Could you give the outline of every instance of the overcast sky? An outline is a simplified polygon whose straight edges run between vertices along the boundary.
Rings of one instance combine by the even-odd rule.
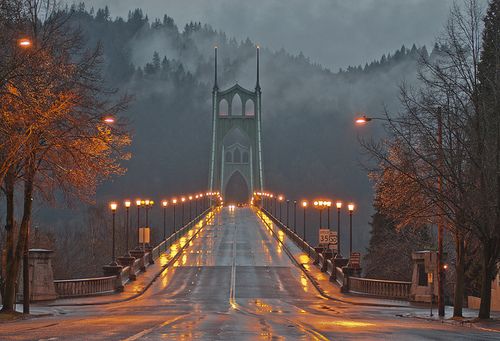
[[[293,53],[302,52],[313,60],[333,69],[360,64],[379,58],[383,54],[399,48],[404,44],[409,47],[414,43],[418,45],[430,45],[443,28],[452,0],[244,0],[86,0],[88,6],[100,7],[109,6],[112,16],[121,16],[126,17],[129,10],[139,7],[143,9],[150,19],[163,17],[164,12],[173,18],[181,29],[187,21],[197,21],[210,24],[216,29],[224,31],[230,36],[234,36],[241,39],[249,37],[258,44],[277,50],[282,47]]]

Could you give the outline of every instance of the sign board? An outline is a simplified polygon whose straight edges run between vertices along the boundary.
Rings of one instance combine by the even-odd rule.
[[[319,247],[327,247],[329,242],[330,230],[328,229],[320,229],[319,232]]]
[[[361,254],[358,252],[352,252],[350,256],[349,263],[350,267],[353,268],[359,268],[360,266],[360,262]]]
[[[150,243],[150,228],[148,227],[140,227],[139,230],[139,235],[138,237],[139,243]]]
[[[338,241],[337,232],[335,231],[330,231],[328,248],[336,252],[338,251]]]
[[[319,247],[322,247],[330,249],[336,251],[338,243],[337,232],[329,230],[330,229],[320,229],[319,232]]]

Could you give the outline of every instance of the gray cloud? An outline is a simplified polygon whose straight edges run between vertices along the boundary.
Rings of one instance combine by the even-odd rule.
[[[453,0],[315,0],[311,1],[295,0],[260,0],[246,1],[224,0],[148,0],[143,2],[135,0],[86,0],[86,5],[98,8],[108,5],[112,15],[126,17],[129,10],[139,7],[152,19],[166,14],[173,17],[179,27],[190,21],[201,21],[240,39],[250,37],[253,41],[277,51],[282,47],[293,53],[302,52],[312,60],[335,70],[340,67],[362,64],[378,58],[383,54],[394,50],[404,44],[410,47],[414,42],[418,45],[431,44],[440,32],[446,20],[447,12]]]

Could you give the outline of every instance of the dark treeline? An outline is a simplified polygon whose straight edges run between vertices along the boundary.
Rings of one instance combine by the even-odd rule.
[[[134,100],[127,114],[133,129],[132,158],[124,164],[129,169],[125,175],[99,188],[97,201],[101,203],[124,198],[149,197],[157,200],[177,194],[203,190],[207,188],[211,127],[211,95],[213,76],[213,46],[219,47],[219,86],[224,89],[237,82],[250,90],[255,86],[255,43],[249,39],[239,41],[202,23],[188,23],[181,29],[169,15],[151,21],[139,8],[129,12],[128,18],[114,18],[107,8],[95,10],[81,4],[64,9],[72,13],[72,23],[83,31],[89,45],[102,44],[104,53],[104,72],[108,85],[134,96]],[[376,115],[386,110],[398,111],[398,86],[401,81],[415,82],[418,57],[428,54],[425,47],[403,47],[363,66],[355,66],[334,72],[313,62],[303,54],[294,55],[273,47],[261,47],[261,83],[263,94],[263,135],[265,183],[270,191],[280,192],[293,199],[313,198],[321,196],[355,202],[357,206],[354,222],[354,248],[364,252],[370,237],[370,217],[372,213],[372,186],[361,163],[363,159],[358,141],[359,136],[381,136],[383,127],[376,124],[360,128],[352,124],[357,111]],[[55,220],[53,211],[40,210],[35,219],[41,230],[51,230],[57,237],[57,231],[64,229],[86,229],[86,220],[79,215],[68,214],[64,219]],[[309,240],[316,240],[317,213],[311,212]],[[153,221],[161,221],[159,209],[153,213]]]

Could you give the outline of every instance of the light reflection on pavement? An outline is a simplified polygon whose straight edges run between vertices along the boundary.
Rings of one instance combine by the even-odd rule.
[[[271,230],[248,208],[237,208],[232,211],[224,209],[216,216],[212,224],[203,228],[173,265],[165,270],[145,294],[131,301],[101,306],[65,307],[63,315],[0,324],[0,340],[31,340],[35,339],[70,340],[186,340],[196,339],[217,340],[336,340],[340,339],[449,340],[466,339],[475,340],[498,339],[499,333],[487,333],[475,329],[396,317],[411,308],[389,308],[358,306],[326,299],[320,295],[303,271],[294,265],[280,243],[275,238]],[[311,261],[307,255],[303,254],[296,259],[299,263],[308,265]],[[166,264],[176,253],[172,251],[160,259],[161,264]],[[281,242],[288,237],[280,231],[277,235]],[[180,239],[178,247],[184,245],[189,238]]]

